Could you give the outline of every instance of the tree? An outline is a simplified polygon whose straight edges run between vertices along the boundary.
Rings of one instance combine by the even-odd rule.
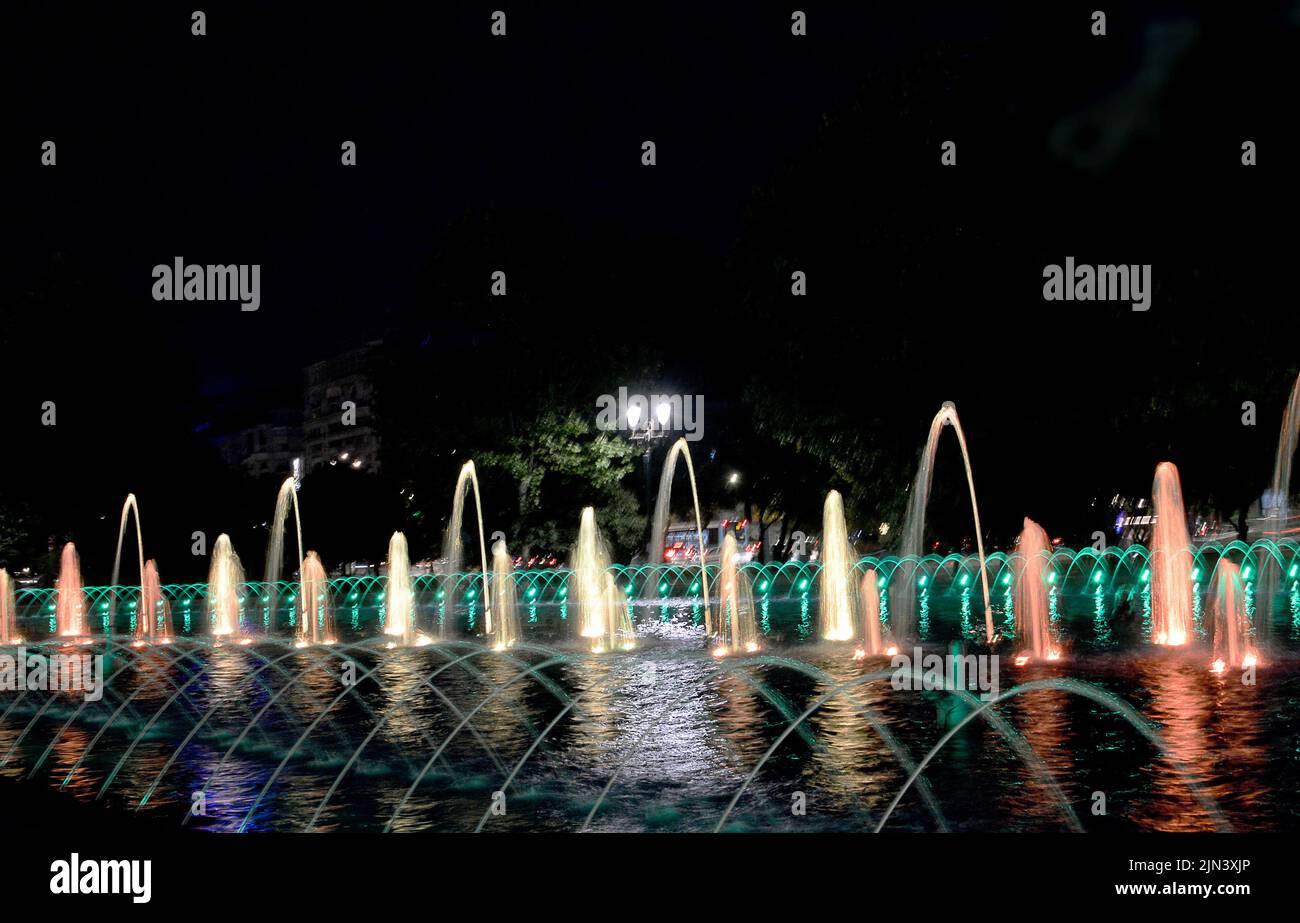
[[[633,446],[622,438],[596,430],[592,418],[573,412],[549,411],[543,411],[532,424],[507,439],[505,448],[480,454],[484,468],[499,468],[515,481],[517,492],[517,518],[514,531],[526,554],[538,544],[552,551],[576,530],[580,506],[588,505],[611,508],[601,519],[607,535],[622,551],[633,546],[644,526],[644,518],[636,513],[636,499],[620,485],[635,470]],[[563,512],[567,520],[555,520],[556,512]],[[547,510],[542,509],[544,495],[547,501]]]

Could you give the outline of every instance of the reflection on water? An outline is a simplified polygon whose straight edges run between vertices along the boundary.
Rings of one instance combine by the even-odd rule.
[[[207,636],[179,637],[171,647],[114,647],[104,666],[110,686],[98,704],[67,694],[0,692],[0,780],[34,778],[117,812],[138,811],[182,823],[198,796],[204,811],[186,822],[205,829],[430,830],[578,830],[587,822],[596,830],[711,830],[751,771],[799,715],[841,683],[889,667],[887,657],[853,660],[853,646],[822,642],[813,630],[815,602],[805,594],[756,600],[765,658],[713,658],[705,651],[700,607],[684,599],[652,599],[631,606],[641,640],[636,651],[593,657],[571,639],[563,604],[529,603],[518,646],[493,652],[469,639],[387,652],[378,638],[379,609],[353,606],[339,612],[340,644],[293,649],[286,641],[214,645]],[[1213,830],[1214,823],[1189,791],[1199,784],[1235,829],[1289,830],[1300,826],[1297,685],[1300,680],[1300,591],[1290,585],[1280,592],[1276,611],[1289,613],[1289,632],[1279,633],[1250,686],[1235,672],[1210,673],[1207,649],[1155,650],[1140,642],[1150,594],[1136,594],[1126,615],[1106,592],[1050,593],[1051,618],[1067,651],[1061,662],[1001,666],[1002,689],[1039,678],[1074,676],[1129,703],[1159,728],[1167,754],[1147,742],[1124,718],[1088,699],[1057,688],[1029,692],[995,706],[1038,756],[1088,830]],[[774,749],[729,816],[727,828],[745,830],[871,830],[909,776],[884,731],[914,764],[971,710],[946,693],[896,690],[876,680],[831,698]],[[1064,830],[1063,808],[1000,732],[978,717],[950,739],[924,773],[947,828],[956,830]],[[929,651],[977,634],[968,593],[921,593],[919,623]],[[941,825],[914,785],[890,817],[886,829],[933,830]],[[1097,792],[1105,794],[1106,814],[1091,811]],[[1002,617],[1014,624],[1010,598]],[[497,791],[504,814],[491,811]]]

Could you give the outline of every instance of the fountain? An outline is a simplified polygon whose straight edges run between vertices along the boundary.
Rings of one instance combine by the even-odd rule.
[[[170,608],[162,590],[156,561],[151,559],[145,563],[136,620],[135,645],[140,646],[154,640],[164,644],[171,644],[173,634]]]
[[[244,573],[239,559],[232,546],[229,536],[223,533],[219,535],[214,545],[208,579],[208,600],[214,636],[226,636],[236,634],[239,628],[240,600],[239,596],[240,588],[244,582]]]
[[[880,611],[879,576],[874,568],[868,568],[859,583],[858,596],[863,628],[863,643],[855,651],[855,659],[863,659],[867,656],[896,653],[896,648],[886,645],[882,630]]]
[[[924,539],[925,518],[932,481],[937,442],[944,427],[951,425],[956,433],[963,457],[971,502],[985,607],[986,640],[993,644],[994,632],[988,578],[979,513],[969,453],[955,405],[946,401],[933,419],[912,489],[903,531],[901,555],[904,560],[920,558]],[[901,641],[910,638],[914,633],[916,600],[914,581],[900,574],[891,583],[891,620],[896,638]]]
[[[823,512],[823,530],[821,540],[821,569],[819,599],[820,632],[824,639],[836,641],[852,640],[855,636],[856,605],[854,584],[851,579],[853,564],[853,554],[848,538],[842,498],[838,491],[832,490],[825,497]]]
[[[390,538],[387,560],[387,585],[385,603],[385,617],[384,634],[399,639],[404,646],[421,646],[430,643],[430,639],[416,630],[416,611],[414,590],[412,585],[407,540],[402,532],[396,531]],[[395,647],[398,642],[393,642],[389,647]]]
[[[1300,375],[1292,387],[1288,402],[1283,414],[1273,476],[1271,484],[1273,517],[1279,525],[1278,533],[1280,536],[1280,525],[1286,522],[1289,514],[1289,499],[1291,495],[1292,468],[1297,447],[1300,442]]]
[[[610,557],[607,545],[596,524],[594,508],[588,507],[582,509],[578,539],[570,558],[574,584],[572,595],[576,609],[580,636],[589,639],[594,653],[617,647],[629,650],[633,645],[634,631],[621,594],[610,571]]]
[[[459,574],[463,567],[463,551],[462,532],[465,495],[469,486],[473,487],[476,508],[480,551],[480,561],[483,581],[484,627],[488,634],[493,633],[491,599],[489,590],[488,563],[485,544],[480,490],[473,460],[464,463],[460,471],[454,491],[452,512],[444,538],[443,555],[448,574]],[[442,625],[442,632],[445,638],[452,620],[448,618]]]
[[[116,589],[119,584],[121,553],[125,535],[128,516],[133,511],[137,544],[138,572],[141,582],[140,598],[143,599],[145,584],[142,534],[139,510],[136,498],[133,493],[128,493],[121,510],[118,539],[110,585],[113,589],[109,595],[109,617],[108,621],[110,634],[115,623],[116,607]]]
[[[1152,640],[1156,645],[1179,646],[1187,643],[1192,633],[1192,554],[1178,470],[1171,462],[1162,462],[1157,467],[1152,489],[1153,509],[1156,518],[1151,549],[1151,576]]]
[[[328,576],[317,552],[310,551],[302,562],[300,570],[299,596],[297,614],[296,646],[303,647],[312,644],[334,644],[336,640],[332,612],[330,608]]]
[[[56,622],[58,635],[67,638],[80,638],[87,634],[83,588],[77,552],[73,542],[67,542],[61,551],[59,576],[57,582],[56,605]]]
[[[296,482],[294,476],[289,476],[282,483],[279,489],[268,544],[264,576],[270,607],[274,611],[284,552],[284,529],[291,504],[295,520],[297,544],[297,559],[300,563],[304,559],[301,521],[296,489]]]
[[[493,544],[492,565],[492,597],[494,601],[495,619],[487,634],[493,647],[500,652],[516,644],[520,634],[517,608],[517,597],[513,572],[513,560],[503,539]]]
[[[668,525],[672,486],[678,459],[683,457],[686,461],[694,506],[698,546],[700,550],[700,584],[702,592],[702,602],[705,612],[709,612],[709,595],[701,514],[694,470],[687,440],[683,437],[678,439],[671,447],[666,455],[660,481],[647,549],[649,565],[659,566],[664,563],[664,539]]]
[[[1293,463],[1300,437],[1300,375],[1293,386],[1282,419],[1273,475],[1268,492],[1261,502],[1261,513],[1265,520],[1263,527],[1264,537],[1277,541],[1282,539],[1290,526],[1290,502]],[[1257,566],[1258,573],[1255,600],[1258,618],[1257,623],[1266,634],[1272,630],[1272,611],[1281,578],[1281,571],[1266,552],[1261,551]]]
[[[718,580],[718,614],[716,620],[716,638],[712,653],[718,657],[740,652],[753,653],[759,649],[758,634],[752,588],[748,580],[737,566],[738,544],[734,535],[728,531],[721,546],[720,568]]]
[[[1060,656],[1051,636],[1048,591],[1046,577],[1050,562],[1051,546],[1045,530],[1026,516],[1018,541],[1018,547],[1022,565],[1015,584],[1014,602],[1016,642],[1020,652],[1016,661],[1021,664],[1029,657],[1041,660],[1055,660]]]
[[[1238,668],[1256,664],[1256,656],[1250,644],[1250,623],[1241,573],[1237,565],[1229,560],[1221,560],[1217,568],[1217,577],[1211,603],[1211,623],[1214,629],[1214,660],[1212,669],[1216,672],[1221,672],[1228,667]]]
[[[23,639],[18,633],[16,618],[15,591],[11,577],[6,569],[0,567],[0,646],[23,644]]]

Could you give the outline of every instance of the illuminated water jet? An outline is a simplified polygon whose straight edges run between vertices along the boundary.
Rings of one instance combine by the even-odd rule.
[[[1272,517],[1278,522],[1279,536],[1281,524],[1286,522],[1289,515],[1293,463],[1300,440],[1300,375],[1292,387],[1287,405],[1283,413],[1271,487],[1273,501],[1270,508],[1273,512]]]
[[[493,547],[492,588],[495,616],[492,628],[488,633],[489,643],[497,650],[506,650],[519,640],[519,623],[517,607],[517,594],[513,570],[513,560],[503,540],[498,540]]]
[[[297,494],[297,486],[294,476],[289,476],[282,483],[278,492],[268,545],[264,576],[270,609],[275,610],[284,552],[284,530],[290,506],[292,506],[295,523],[297,543],[297,561],[302,562],[304,555],[301,520]]]
[[[59,574],[56,593],[56,623],[58,636],[68,638],[78,638],[87,634],[83,588],[77,551],[72,542],[67,542],[61,552]]]
[[[137,645],[155,641],[165,644],[171,644],[173,634],[170,608],[162,590],[156,561],[150,559],[144,566],[140,596],[137,609],[135,638]]]
[[[1210,604],[1211,623],[1214,631],[1213,641],[1215,661],[1234,667],[1253,666],[1256,660],[1250,641],[1251,629],[1247,607],[1246,597],[1239,567],[1231,561],[1223,560],[1218,563],[1215,586]]]
[[[716,621],[716,639],[713,650],[715,656],[723,656],[728,653],[754,653],[759,647],[755,610],[752,588],[748,580],[737,566],[738,545],[734,534],[727,532],[721,546],[719,575],[717,585],[718,613]]]
[[[16,618],[15,592],[12,579],[6,569],[0,567],[0,646],[14,645],[23,643],[23,639],[18,633]]]
[[[1016,641],[1019,652],[1040,660],[1055,659],[1056,649],[1051,635],[1047,575],[1050,563],[1051,545],[1045,530],[1026,516],[1018,542],[1021,568],[1016,580],[1014,600]]]
[[[573,585],[572,597],[576,610],[580,637],[590,639],[594,653],[626,646],[633,642],[634,634],[623,596],[610,573],[610,556],[607,545],[596,524],[594,508],[588,506],[582,510],[578,538],[570,557]]]
[[[457,574],[462,572],[464,555],[462,535],[465,496],[469,486],[473,487],[477,519],[483,589],[484,627],[487,633],[492,634],[492,612],[480,490],[473,460],[464,462],[460,470],[453,495],[453,505],[448,527],[444,536],[443,555],[448,573]],[[440,627],[444,636],[449,635],[452,619],[446,619]]]
[[[1269,490],[1261,501],[1264,537],[1280,541],[1290,528],[1292,473],[1295,455],[1300,439],[1300,375],[1293,386],[1282,418],[1273,474]],[[1282,575],[1281,570],[1265,551],[1261,551],[1257,564],[1258,572],[1255,602],[1257,613],[1256,623],[1264,633],[1271,633],[1273,609]]]
[[[119,531],[110,585],[113,589],[109,595],[109,616],[108,621],[110,633],[115,622],[116,610],[116,589],[119,584],[121,554],[126,530],[128,515],[133,513],[137,543],[138,573],[141,583],[140,595],[143,599],[145,579],[141,520],[137,501],[134,493],[128,493],[123,504],[120,516]]]
[[[296,643],[300,646],[311,644],[334,644],[336,639],[329,595],[328,576],[317,552],[311,551],[301,563],[298,601]]]
[[[687,440],[683,437],[678,439],[670,448],[665,458],[660,480],[647,551],[649,565],[658,566],[664,563],[664,541],[669,519],[672,485],[678,458],[685,458],[690,483],[696,523],[698,547],[700,551],[700,585],[702,593],[702,603],[707,619],[709,610],[709,587],[706,565],[701,513],[692,458]],[[706,631],[712,633],[711,626],[706,625]]]
[[[924,538],[926,509],[932,484],[933,470],[938,440],[945,426],[951,425],[957,436],[964,463],[972,509],[985,608],[986,639],[992,644],[994,637],[993,617],[980,519],[969,453],[955,405],[946,401],[933,418],[910,496],[903,532],[901,555],[904,560],[921,557]],[[890,615],[895,637],[903,641],[913,636],[916,616],[915,582],[913,578],[891,581]]]
[[[223,533],[218,536],[213,548],[208,578],[208,600],[210,617],[213,624],[213,634],[219,637],[232,635],[238,632],[239,626],[240,603],[239,594],[244,581],[244,573],[238,556],[234,551],[229,536]]]
[[[885,645],[880,616],[879,576],[874,568],[868,568],[859,583],[858,602],[861,612],[863,630],[861,646],[855,651],[855,657],[859,659],[884,653]]]
[[[384,634],[401,639],[402,643],[407,646],[415,645],[419,639],[415,624],[415,597],[411,579],[408,546],[404,534],[397,530],[390,538],[387,559],[387,585],[385,599],[385,617]]]
[[[846,641],[855,638],[856,595],[851,576],[854,557],[849,543],[842,499],[838,491],[832,490],[825,497],[823,512],[823,527],[821,539],[821,558],[822,568],[820,576],[819,605],[820,630],[823,638],[835,641]]]
[[[1156,517],[1151,549],[1152,642],[1158,645],[1179,646],[1187,643],[1192,634],[1192,579],[1193,559],[1178,470],[1171,462],[1162,462],[1157,467],[1152,489],[1153,510]]]

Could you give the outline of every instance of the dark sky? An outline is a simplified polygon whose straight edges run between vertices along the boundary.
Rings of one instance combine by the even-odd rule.
[[[860,20],[852,43],[839,16],[821,13],[817,48],[791,43],[783,13],[755,14],[742,4],[703,12],[613,13],[603,5],[558,5],[509,12],[507,39],[488,37],[488,8],[429,15],[399,5],[387,8],[212,6],[207,37],[190,36],[188,10],[143,7],[85,12],[28,11],[9,27],[26,62],[13,66],[24,87],[13,116],[30,148],[49,136],[59,143],[58,172],[41,172],[24,149],[15,212],[22,217],[21,261],[31,270],[53,250],[65,254],[110,308],[183,342],[197,333],[204,390],[211,392],[267,380],[321,354],[382,331],[385,313],[412,300],[420,263],[450,220],[476,209],[560,210],[580,222],[613,220],[646,233],[668,232],[722,261],[739,233],[742,210],[753,186],[770,181],[783,161],[810,141],[825,112],[846,105],[858,88],[855,59],[892,44]],[[154,305],[148,301],[149,267],[179,254],[199,262],[261,262],[265,305],[256,315],[233,318],[227,306]],[[655,138],[663,151],[654,183],[646,182],[637,157],[643,139]],[[338,164],[343,139],[359,143],[359,167],[349,172]]]

